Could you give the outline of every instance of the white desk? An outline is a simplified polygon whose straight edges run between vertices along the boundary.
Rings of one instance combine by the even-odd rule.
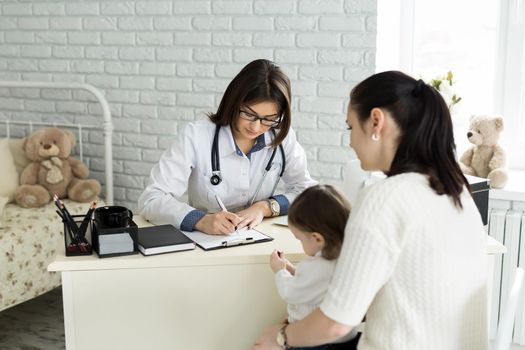
[[[289,260],[296,262],[303,257],[301,245],[285,227],[271,224],[272,220],[267,220],[257,228],[272,237],[274,241],[205,252],[199,248],[190,251],[144,257],[137,255],[100,259],[96,256],[72,257],[59,256],[47,267],[51,271],[60,271],[62,275],[66,345],[67,349],[188,349],[192,350],[235,349],[247,349],[267,325],[283,321],[287,309],[275,290],[273,275],[268,263],[270,254],[275,247],[284,250]],[[147,226],[139,217],[136,221],[139,226]]]
[[[62,275],[66,345],[67,349],[186,349],[197,350],[248,349],[266,326],[283,320],[286,314],[285,305],[279,297],[274,286],[273,274],[268,264],[270,252],[276,248],[284,250],[291,261],[296,262],[303,257],[301,245],[285,227],[271,224],[276,219],[270,219],[257,228],[272,237],[275,241],[206,252],[197,247],[194,251],[180,252],[146,257],[137,255],[100,259],[96,256],[72,257],[59,256],[47,267],[51,271],[59,271]],[[488,238],[488,253],[491,257],[504,251],[502,244]],[[139,227],[148,224],[137,219]]]

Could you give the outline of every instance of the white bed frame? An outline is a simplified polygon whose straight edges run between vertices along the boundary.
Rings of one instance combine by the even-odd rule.
[[[54,288],[60,284],[60,276],[54,275],[47,271],[47,266],[51,261],[47,255],[48,251],[61,252],[64,246],[64,240],[62,235],[55,234],[63,229],[61,222],[56,220],[53,205],[31,210],[22,210],[18,213],[16,204],[8,204],[5,208],[3,214],[6,224],[0,237],[2,242],[0,260],[0,311],[36,297]],[[5,124],[5,133],[7,138],[22,128],[24,132],[32,132],[34,126],[52,126],[68,128],[77,130],[79,158],[83,161],[84,156],[83,151],[82,129],[104,131],[105,165],[105,193],[104,204],[112,205],[114,200],[113,195],[112,133],[113,129],[110,110],[107,102],[101,92],[91,85],[75,83],[50,82],[8,81],[0,81],[0,88],[23,88],[81,90],[87,91],[93,95],[101,106],[104,120],[103,124],[91,125],[63,122],[19,121],[12,117],[8,120],[0,121],[0,125]],[[33,237],[38,237],[38,241],[43,243],[38,247],[34,245]],[[72,209],[78,211],[81,203],[76,203]],[[40,230],[33,222],[37,222],[45,228]],[[29,234],[32,238],[26,239]],[[16,215],[14,220],[12,214]]]
[[[105,201],[108,206],[114,204],[113,183],[112,139],[113,127],[110,109],[107,101],[100,90],[89,84],[61,82],[14,81],[0,81],[0,87],[13,88],[28,88],[65,89],[84,90],[90,92],[96,99],[102,108],[104,121],[102,129],[99,125],[68,124],[62,123],[50,123],[42,122],[20,121],[4,120],[6,127],[6,137],[10,138],[10,125],[20,125],[29,126],[31,132],[34,125],[41,126],[76,127],[78,131],[79,156],[81,161],[83,161],[83,152],[82,129],[94,129],[98,130],[103,129],[104,135],[105,163],[105,184],[106,192]]]

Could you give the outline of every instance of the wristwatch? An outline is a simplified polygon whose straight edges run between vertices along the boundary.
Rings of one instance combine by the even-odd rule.
[[[271,217],[274,217],[279,215],[280,213],[280,206],[278,201],[272,198],[271,198],[266,201],[268,202],[271,212]]]
[[[279,346],[284,349],[289,349],[289,347],[287,343],[287,336],[285,331],[288,325],[289,324],[285,324],[280,330],[277,335],[276,341]]]

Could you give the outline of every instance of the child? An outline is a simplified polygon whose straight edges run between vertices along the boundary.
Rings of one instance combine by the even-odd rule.
[[[270,258],[270,265],[275,274],[275,281],[278,292],[282,299],[287,302],[288,322],[291,323],[304,318],[319,306],[324,297],[335,269],[336,261],[339,255],[343,241],[345,228],[350,211],[350,204],[346,198],[331,185],[317,185],[307,189],[298,196],[290,207],[288,214],[288,225],[294,236],[300,240],[307,257],[296,266],[292,264],[287,260],[282,252],[274,251]],[[357,332],[353,331],[339,341],[345,342],[356,336]],[[330,349],[330,344],[307,349]]]

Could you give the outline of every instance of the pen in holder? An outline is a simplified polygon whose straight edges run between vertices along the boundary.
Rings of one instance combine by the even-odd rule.
[[[96,206],[96,202],[93,202],[85,215],[71,215],[64,204],[56,194],[53,197],[55,204],[58,210],[56,212],[61,218],[64,225],[64,232],[65,252],[66,256],[87,255],[92,255],[92,247],[86,237],[88,233],[92,234],[92,220],[93,212]]]
[[[64,217],[62,220],[64,228],[65,256],[69,256],[92,255],[92,247],[89,242],[88,237],[90,238],[92,230],[92,219],[86,220],[85,215],[70,215],[72,221],[66,220]],[[79,230],[75,231],[71,224],[71,221],[77,228],[80,226],[85,226],[85,229],[82,234],[79,234]]]

